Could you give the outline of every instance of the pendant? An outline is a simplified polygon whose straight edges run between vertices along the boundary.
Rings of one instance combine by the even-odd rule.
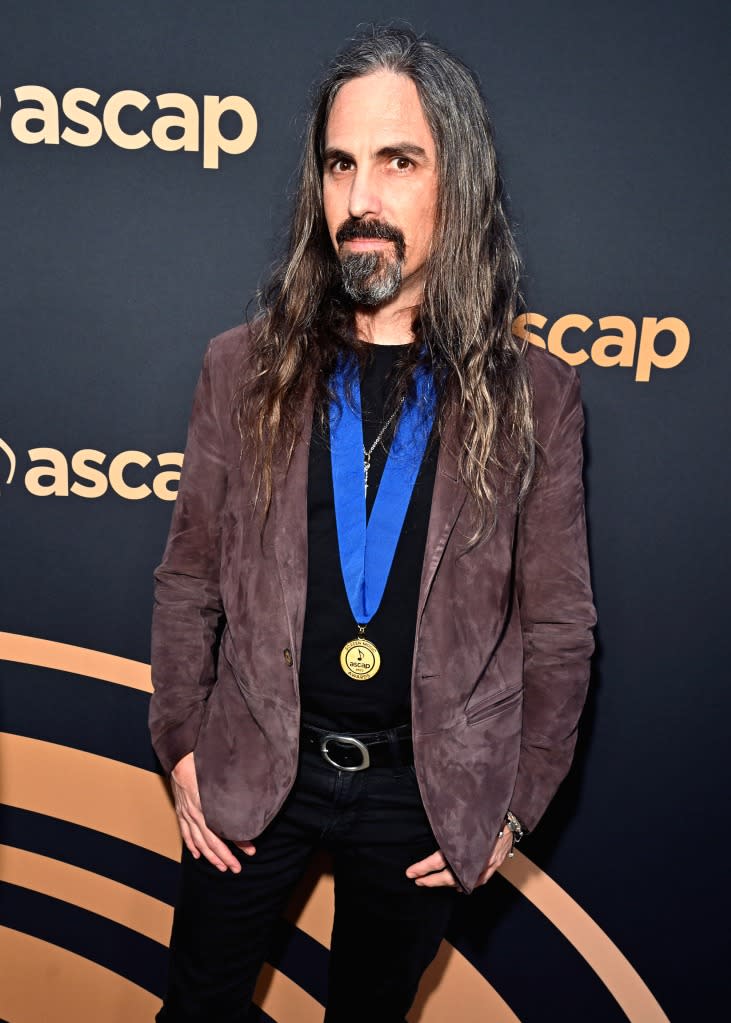
[[[369,680],[379,671],[381,658],[377,647],[363,636],[364,626],[359,626],[360,636],[344,645],[340,655],[340,663],[343,671],[351,678],[358,680]]]

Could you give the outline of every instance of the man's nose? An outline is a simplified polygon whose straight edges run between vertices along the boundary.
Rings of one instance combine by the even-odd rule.
[[[369,215],[380,216],[382,209],[382,202],[372,173],[366,168],[359,168],[354,175],[352,180],[349,198],[349,213],[351,217],[362,218]]]

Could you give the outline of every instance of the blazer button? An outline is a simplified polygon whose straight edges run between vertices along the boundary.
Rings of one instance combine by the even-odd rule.
[[[284,659],[287,665],[291,667],[293,663],[293,659],[291,651],[289,648],[284,648],[283,653]]]

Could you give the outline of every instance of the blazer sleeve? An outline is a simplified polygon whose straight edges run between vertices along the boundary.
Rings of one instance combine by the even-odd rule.
[[[557,404],[558,409],[539,464],[535,485],[529,494],[519,515],[516,549],[516,581],[524,648],[524,697],[522,734],[517,778],[509,807],[527,828],[533,831],[570,767],[576,743],[578,722],[586,697],[590,672],[590,659],[594,649],[593,628],[597,621],[590,581],[582,474],[584,421],[578,373],[570,367],[569,379]]]
[[[180,482],[162,562],[154,571],[154,601],[151,636],[151,659],[153,694],[150,702],[149,721],[152,743],[163,769],[169,774],[180,759],[195,747],[208,696],[215,682],[217,637],[224,613],[219,588],[221,524],[227,477],[221,424],[215,402],[211,342],[207,347],[193,399]]]

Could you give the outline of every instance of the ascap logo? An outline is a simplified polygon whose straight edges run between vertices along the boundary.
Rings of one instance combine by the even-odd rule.
[[[184,455],[179,452],[167,452],[152,456],[136,449],[123,451],[109,458],[104,452],[94,449],[79,449],[68,458],[60,450],[49,447],[35,447],[26,452],[30,463],[24,475],[25,488],[31,494],[41,497],[66,497],[73,495],[83,498],[100,498],[110,489],[120,497],[129,500],[141,500],[153,495],[162,501],[175,501]],[[15,474],[17,459],[11,447],[0,437],[0,452],[8,462],[8,468],[0,471],[0,478],[10,485]]]
[[[257,135],[257,115],[251,103],[241,96],[203,95],[202,111],[191,96],[176,92],[164,93],[154,97],[159,114],[150,123],[150,98],[138,90],[123,90],[113,94],[100,106],[101,95],[92,89],[80,87],[70,89],[58,100],[51,90],[41,85],[21,85],[13,91],[19,106],[11,116],[10,127],[13,136],[22,143],[59,145],[61,141],[77,147],[90,147],[98,144],[105,135],[114,145],[127,150],[142,149],[151,143],[165,152],[185,151],[202,153],[202,164],[205,169],[218,169],[221,153],[240,155],[251,147]],[[231,130],[224,134],[223,120]]]
[[[643,317],[639,330],[630,318],[619,315],[603,316],[596,322],[602,334],[592,340],[590,332],[595,326],[593,319],[581,314],[570,314],[559,317],[550,325],[545,338],[527,329],[532,326],[544,329],[549,320],[540,313],[528,312],[515,318],[512,329],[514,335],[556,355],[571,365],[578,366],[590,360],[597,366],[634,368],[636,382],[648,382],[653,368],[664,369],[674,368],[686,358],[690,345],[689,327],[677,317]],[[579,331],[579,347],[566,348],[567,333]],[[658,339],[663,339],[663,351],[659,350]]]
[[[601,333],[592,340],[590,332],[595,326],[593,319],[581,314],[567,314],[556,319],[547,329],[545,337],[527,328],[536,327],[543,331],[548,323],[547,317],[534,311],[517,316],[512,327],[514,335],[556,355],[569,364],[576,366],[590,361],[600,367],[634,368],[634,379],[638,382],[648,382],[653,369],[669,369],[678,366],[687,356],[690,346],[690,330],[678,317],[643,317],[638,328],[630,318],[618,315],[600,317],[596,323]],[[127,450],[114,455],[107,466],[107,454],[95,449],[81,449],[73,453],[70,460],[59,450],[51,447],[35,447],[27,452],[31,464],[24,476],[25,487],[32,495],[40,496],[99,498],[111,488],[118,496],[130,500],[140,500],[153,495],[164,501],[175,501],[183,458],[181,452],[165,452],[153,457],[139,450]],[[18,459],[11,447],[0,437],[0,466],[7,459],[7,471],[0,473],[0,480],[10,485],[15,474]],[[567,348],[565,342],[569,331],[579,331],[580,342]],[[657,342],[664,334],[663,350],[659,350]]]

